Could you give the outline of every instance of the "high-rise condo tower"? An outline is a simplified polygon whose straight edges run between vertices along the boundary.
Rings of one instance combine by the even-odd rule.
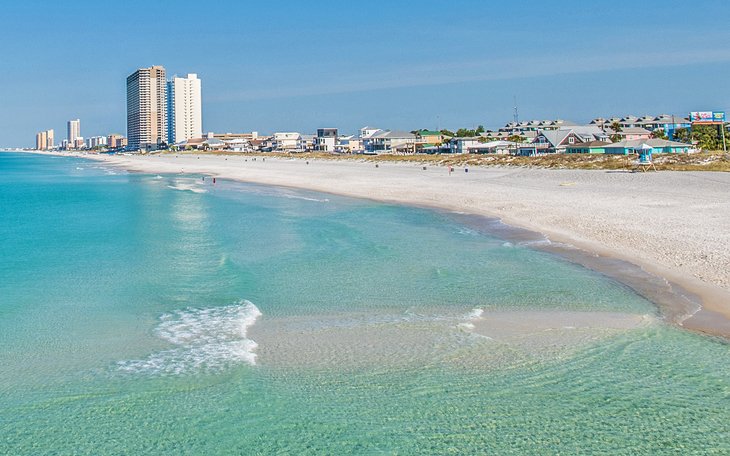
[[[128,147],[133,150],[148,149],[156,149],[162,144],[166,142],[167,136],[167,110],[166,77],[165,69],[161,66],[151,66],[153,67],[139,69],[127,77],[127,125]]]
[[[201,80],[195,74],[188,74],[186,78],[174,77],[167,84],[168,120],[168,143],[172,144],[191,139],[202,137]]]

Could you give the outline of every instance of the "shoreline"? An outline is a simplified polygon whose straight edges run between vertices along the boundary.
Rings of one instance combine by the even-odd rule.
[[[118,156],[40,152],[46,155],[60,155],[94,160],[130,171],[171,174],[200,174],[243,182],[303,189],[394,204],[422,207],[472,217],[472,224],[502,223],[506,236],[543,237],[551,242],[536,248],[598,272],[627,286],[656,305],[664,318],[670,323],[694,332],[730,339],[730,281],[723,266],[730,263],[730,254],[721,255],[717,264],[708,264],[710,270],[716,269],[719,275],[708,280],[702,268],[685,267],[684,260],[696,256],[707,258],[707,252],[694,252],[684,238],[694,233],[694,218],[672,211],[674,207],[655,197],[649,198],[648,219],[639,204],[617,215],[631,199],[619,199],[603,205],[592,199],[586,207],[579,206],[583,197],[611,197],[612,185],[639,182],[643,191],[666,194],[668,200],[682,200],[670,192],[677,187],[666,172],[644,176],[619,173],[617,178],[607,171],[483,168],[459,169],[450,174],[446,167],[415,164],[289,159],[252,155],[212,155],[172,154],[145,156]],[[693,204],[700,202],[698,213],[713,217],[719,229],[730,221],[730,210],[717,213],[711,210],[726,207],[715,202],[716,207],[703,201],[703,190],[730,190],[730,176],[723,175],[706,184],[687,188]],[[662,214],[678,226],[668,239],[656,238],[655,226],[648,226],[642,233],[650,242],[633,252],[625,246],[627,239],[630,246],[637,233],[625,226],[635,216],[663,227]],[[668,250],[676,249],[680,267],[650,257],[652,248],[663,243],[669,244]],[[712,239],[707,239],[708,249],[722,251],[724,245],[730,246],[730,236],[726,236],[713,248]],[[476,198],[490,191],[512,198],[503,200],[493,197],[485,203]],[[564,193],[567,213],[557,204]],[[517,194],[509,194],[523,184],[528,189]],[[533,198],[528,194],[530,190],[544,193]],[[599,181],[599,189],[591,190],[592,181]],[[614,243],[602,242],[601,236],[608,236]],[[612,223],[616,232],[601,227]],[[584,194],[571,195],[580,186]],[[510,185],[504,186],[499,179],[504,177]],[[551,217],[551,206],[559,215]],[[591,223],[581,224],[584,217]],[[700,235],[695,241],[705,241]]]

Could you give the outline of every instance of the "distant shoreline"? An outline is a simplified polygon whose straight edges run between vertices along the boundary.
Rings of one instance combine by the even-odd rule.
[[[423,163],[287,158],[263,155],[219,155],[169,154],[148,156],[59,154],[96,160],[131,171],[173,174],[204,174],[238,181],[305,189],[393,203],[433,208],[498,219],[509,225],[544,234],[553,242],[546,250],[605,274],[627,285],[657,304],[668,321],[690,330],[730,339],[730,233],[726,228],[730,223],[730,174],[697,172],[630,173],[625,171],[528,169],[513,167],[463,167],[449,172],[448,167]],[[702,220],[703,230],[697,227],[697,220]]]

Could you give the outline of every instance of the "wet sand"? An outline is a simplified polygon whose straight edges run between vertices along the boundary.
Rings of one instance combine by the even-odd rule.
[[[469,314],[460,315],[444,309],[422,309],[416,314],[394,310],[374,316],[366,313],[350,313],[289,317],[276,317],[264,316],[251,328],[250,335],[258,344],[256,351],[258,364],[274,368],[331,368],[339,371],[365,369],[370,371],[439,366],[463,369],[502,369],[565,356],[612,336],[656,324],[656,316],[613,312],[476,310]]]

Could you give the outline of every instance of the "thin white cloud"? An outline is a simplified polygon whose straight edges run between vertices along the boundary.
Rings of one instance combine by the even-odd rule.
[[[611,55],[596,53],[577,55],[573,53],[546,55],[535,57],[496,59],[475,59],[461,62],[393,67],[387,71],[354,72],[344,75],[340,72],[334,73],[332,77],[316,82],[304,84],[294,82],[290,85],[274,87],[258,88],[226,93],[207,97],[207,103],[276,99],[305,96],[328,95],[402,88],[432,86],[470,82],[493,81],[519,78],[542,77],[621,70],[677,67],[686,65],[730,62],[730,49],[707,50],[630,52]]]

